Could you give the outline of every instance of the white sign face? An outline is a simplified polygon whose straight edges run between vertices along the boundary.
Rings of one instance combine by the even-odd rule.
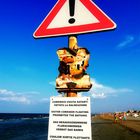
[[[48,140],[92,140],[91,135],[91,117],[90,102],[90,98],[88,97],[51,97],[50,100],[50,110],[49,123],[49,127]]]
[[[86,7],[78,0],[75,1],[75,7],[73,19],[74,17],[75,21],[73,24],[69,23],[69,19],[71,18],[70,16],[69,1],[67,0],[63,7],[62,7],[53,20],[48,27],[48,29],[54,28],[55,26],[55,28],[66,27],[73,26],[84,25],[89,24],[96,23],[100,22],[98,20]],[[85,18],[82,17],[84,16]]]

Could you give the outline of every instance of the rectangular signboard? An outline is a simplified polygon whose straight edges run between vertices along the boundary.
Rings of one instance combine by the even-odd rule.
[[[92,140],[91,135],[91,115],[90,102],[90,98],[88,97],[51,97],[50,100],[50,106],[49,125],[48,140]]]

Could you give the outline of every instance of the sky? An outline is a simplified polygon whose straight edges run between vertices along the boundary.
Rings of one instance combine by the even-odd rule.
[[[64,36],[39,39],[34,39],[33,33],[58,0],[29,0],[31,1],[23,0],[1,0],[0,3],[0,113],[49,113],[49,101],[51,96],[60,96],[55,89],[55,80],[59,73],[58,71],[59,61],[56,53],[57,49],[64,47],[68,47],[68,36]],[[118,25],[115,30],[78,35],[78,45],[81,47],[86,47],[90,52],[89,66],[87,72],[90,76],[93,86],[89,92],[82,93],[82,96],[87,96],[91,97],[91,107],[92,113],[123,111],[130,109],[140,109],[140,34],[140,19],[139,10],[140,0],[103,0],[105,1],[97,0],[93,1]]]

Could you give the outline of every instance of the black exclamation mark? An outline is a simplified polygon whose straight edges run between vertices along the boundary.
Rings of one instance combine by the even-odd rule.
[[[75,8],[75,0],[69,0],[69,4],[70,16],[73,17],[74,16]],[[70,18],[68,22],[71,24],[72,24],[76,21],[75,20],[74,18]]]

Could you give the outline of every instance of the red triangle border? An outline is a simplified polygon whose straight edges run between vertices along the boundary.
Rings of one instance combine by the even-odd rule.
[[[85,5],[85,6],[99,21],[99,23],[88,24],[75,26],[65,27],[57,28],[47,29],[47,28],[54,18],[59,11],[65,3],[67,1],[65,0],[59,0],[53,8],[40,25],[34,33],[33,36],[36,38],[48,37],[55,36],[68,35],[75,34],[79,34],[93,32],[99,31],[108,30],[116,28],[116,24],[100,9],[97,5],[90,0],[80,0],[83,5]]]

